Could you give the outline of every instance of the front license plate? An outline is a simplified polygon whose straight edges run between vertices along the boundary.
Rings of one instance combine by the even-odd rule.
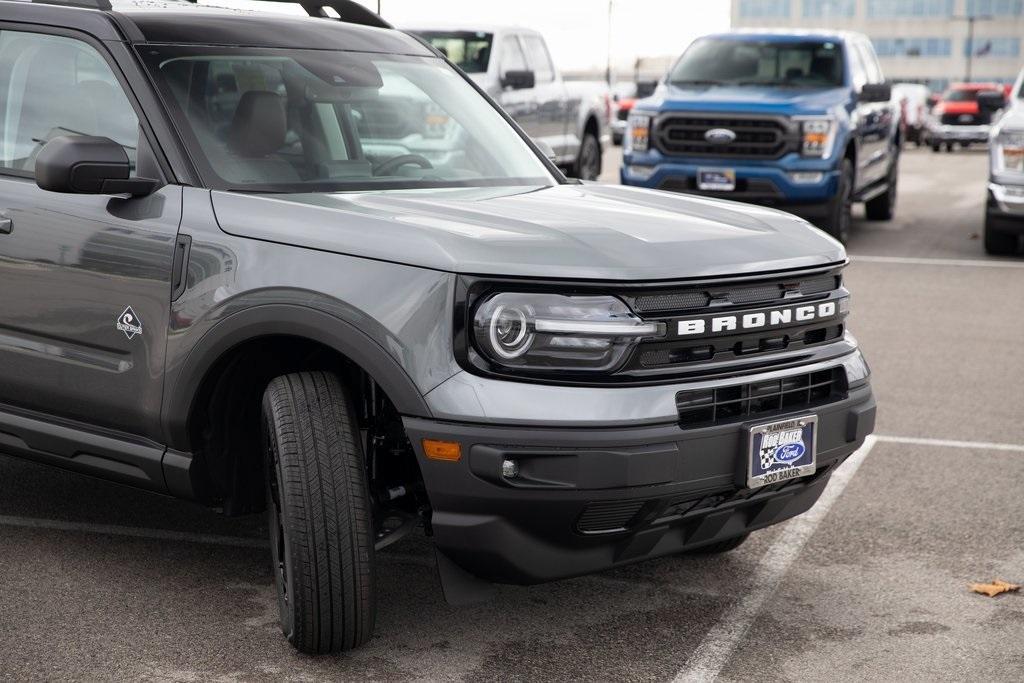
[[[808,415],[754,426],[749,429],[749,448],[747,474],[747,487],[755,488],[813,474],[816,470],[816,439],[817,415]]]
[[[736,175],[734,169],[722,168],[717,168],[713,169],[698,169],[698,189],[704,191],[734,191],[736,186]]]

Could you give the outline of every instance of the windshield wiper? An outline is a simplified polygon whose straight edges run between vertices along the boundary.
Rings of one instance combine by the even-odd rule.
[[[683,80],[671,81],[671,85],[679,86],[680,85],[723,85],[727,82],[721,80],[707,79],[685,79]]]
[[[813,87],[806,84],[801,84],[790,81],[776,80],[746,80],[744,81],[739,81],[737,85],[754,86],[765,86],[788,87],[798,88],[801,87]]]

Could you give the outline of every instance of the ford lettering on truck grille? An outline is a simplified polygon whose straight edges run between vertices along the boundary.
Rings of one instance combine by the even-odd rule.
[[[678,320],[676,326],[677,336],[691,338],[747,331],[763,330],[808,324],[838,317],[842,312],[838,301],[832,300],[824,302],[766,309],[743,313],[716,315],[708,315]]]

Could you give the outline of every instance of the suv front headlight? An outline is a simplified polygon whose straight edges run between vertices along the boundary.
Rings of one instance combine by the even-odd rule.
[[[993,162],[993,170],[999,172],[1024,173],[1024,130],[1002,130],[995,138],[992,150]]]
[[[626,153],[633,151],[638,152],[645,152],[649,149],[652,119],[651,116],[644,114],[631,114],[628,119],[626,138]]]
[[[665,336],[665,323],[643,322],[620,300],[611,296],[591,295],[569,296],[546,293],[521,293],[505,292],[488,297],[477,306],[473,314],[472,335],[476,350],[490,362],[511,370],[569,372],[608,372],[617,368],[633,347],[643,339]]]
[[[821,117],[808,117],[800,119],[801,131],[801,154],[806,157],[825,158],[830,156],[835,140],[837,124],[835,117],[823,116]]]

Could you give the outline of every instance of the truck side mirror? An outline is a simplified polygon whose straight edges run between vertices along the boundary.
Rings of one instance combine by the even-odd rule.
[[[977,98],[978,106],[980,111],[988,113],[993,113],[1005,107],[1006,103],[1006,99],[1001,91],[984,91],[978,93]]]
[[[886,102],[890,100],[892,96],[892,88],[891,84],[885,83],[868,83],[863,86],[857,99],[861,102]]]
[[[42,189],[54,192],[84,194],[129,194],[133,196],[145,196],[151,194],[159,184],[157,180],[130,177],[131,166],[126,151],[121,145],[106,137],[88,136],[61,136],[52,139],[43,146],[36,158],[35,167],[36,184]]]
[[[535,87],[535,73],[531,70],[511,70],[505,72],[501,79],[501,84],[503,88],[516,90],[521,89],[529,89]]]

